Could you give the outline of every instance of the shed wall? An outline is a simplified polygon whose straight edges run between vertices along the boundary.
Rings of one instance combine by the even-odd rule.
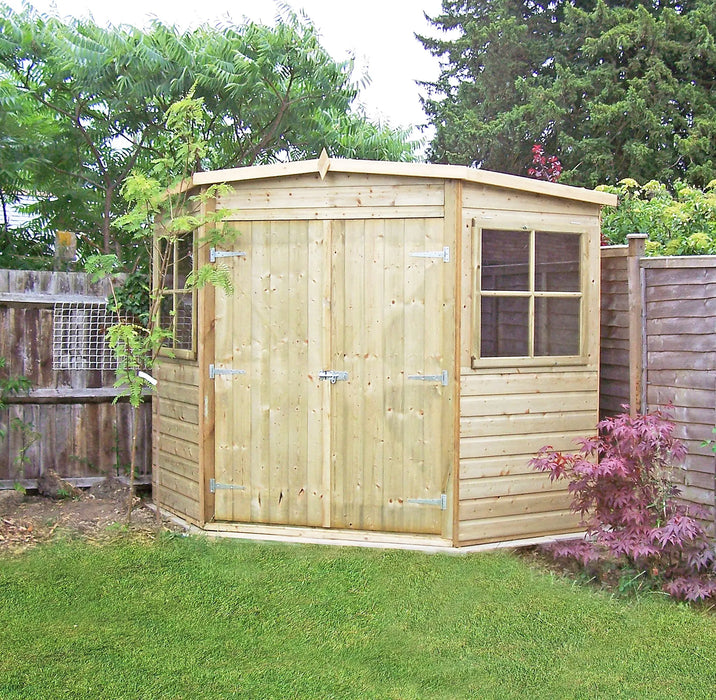
[[[571,499],[564,483],[552,483],[547,475],[534,472],[528,463],[541,447],[549,445],[558,450],[575,451],[576,439],[593,435],[598,418],[598,300],[599,288],[598,265],[599,209],[592,205],[515,192],[501,192],[489,187],[470,185],[463,188],[460,370],[461,374],[460,400],[458,545],[542,536],[578,531],[580,519],[568,510]],[[585,317],[583,321],[585,364],[520,368],[519,358],[513,367],[472,369],[471,354],[473,327],[473,221],[477,226],[522,229],[557,229],[585,232],[587,256],[583,263],[587,291],[584,301]]]
[[[154,500],[163,507],[191,522],[201,522],[199,462],[200,458],[199,439],[199,380],[198,363],[162,358],[155,367],[154,375],[158,382],[153,402],[153,486]]]

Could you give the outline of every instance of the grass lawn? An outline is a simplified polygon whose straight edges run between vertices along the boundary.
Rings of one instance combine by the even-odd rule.
[[[146,543],[121,540],[101,546],[77,542],[45,545],[19,556],[0,558],[0,698],[142,698],[706,698],[716,696],[716,615],[700,613],[655,595],[629,601],[617,600],[534,571],[509,552],[458,556],[181,538]]]

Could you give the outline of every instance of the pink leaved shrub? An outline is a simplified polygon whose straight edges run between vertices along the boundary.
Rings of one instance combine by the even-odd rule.
[[[674,426],[665,414],[658,412],[630,417],[627,412],[598,423],[598,436],[580,441],[581,448],[576,454],[563,454],[545,446],[531,462],[532,468],[549,473],[552,480],[567,479],[572,499],[571,509],[580,514],[588,535],[585,539],[558,543],[550,546],[551,556],[577,561],[585,570],[615,570],[623,582],[638,581],[638,587],[644,589],[661,589],[675,598],[692,601],[716,598],[716,550],[692,512],[676,499],[680,491],[673,480],[673,469],[685,457],[686,447],[673,436]]]

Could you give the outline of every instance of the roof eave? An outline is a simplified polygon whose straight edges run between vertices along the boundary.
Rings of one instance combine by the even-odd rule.
[[[617,206],[618,197],[610,193],[537,180],[530,178],[467,167],[451,165],[328,158],[323,156],[319,159],[235,168],[197,173],[192,177],[195,186],[317,173],[323,177],[327,171],[342,173],[354,173],[461,180],[489,186],[605,206]]]

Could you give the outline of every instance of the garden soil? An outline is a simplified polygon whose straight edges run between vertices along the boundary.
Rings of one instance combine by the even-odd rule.
[[[39,543],[60,538],[76,538],[100,542],[111,540],[120,535],[152,539],[165,530],[181,531],[182,527],[173,521],[165,518],[158,520],[151,501],[140,497],[135,497],[130,523],[126,526],[126,516],[128,501],[128,487],[116,479],[110,477],[96,484],[88,490],[78,492],[67,498],[51,498],[39,495],[24,494],[17,491],[0,491],[0,554],[21,552]]]

